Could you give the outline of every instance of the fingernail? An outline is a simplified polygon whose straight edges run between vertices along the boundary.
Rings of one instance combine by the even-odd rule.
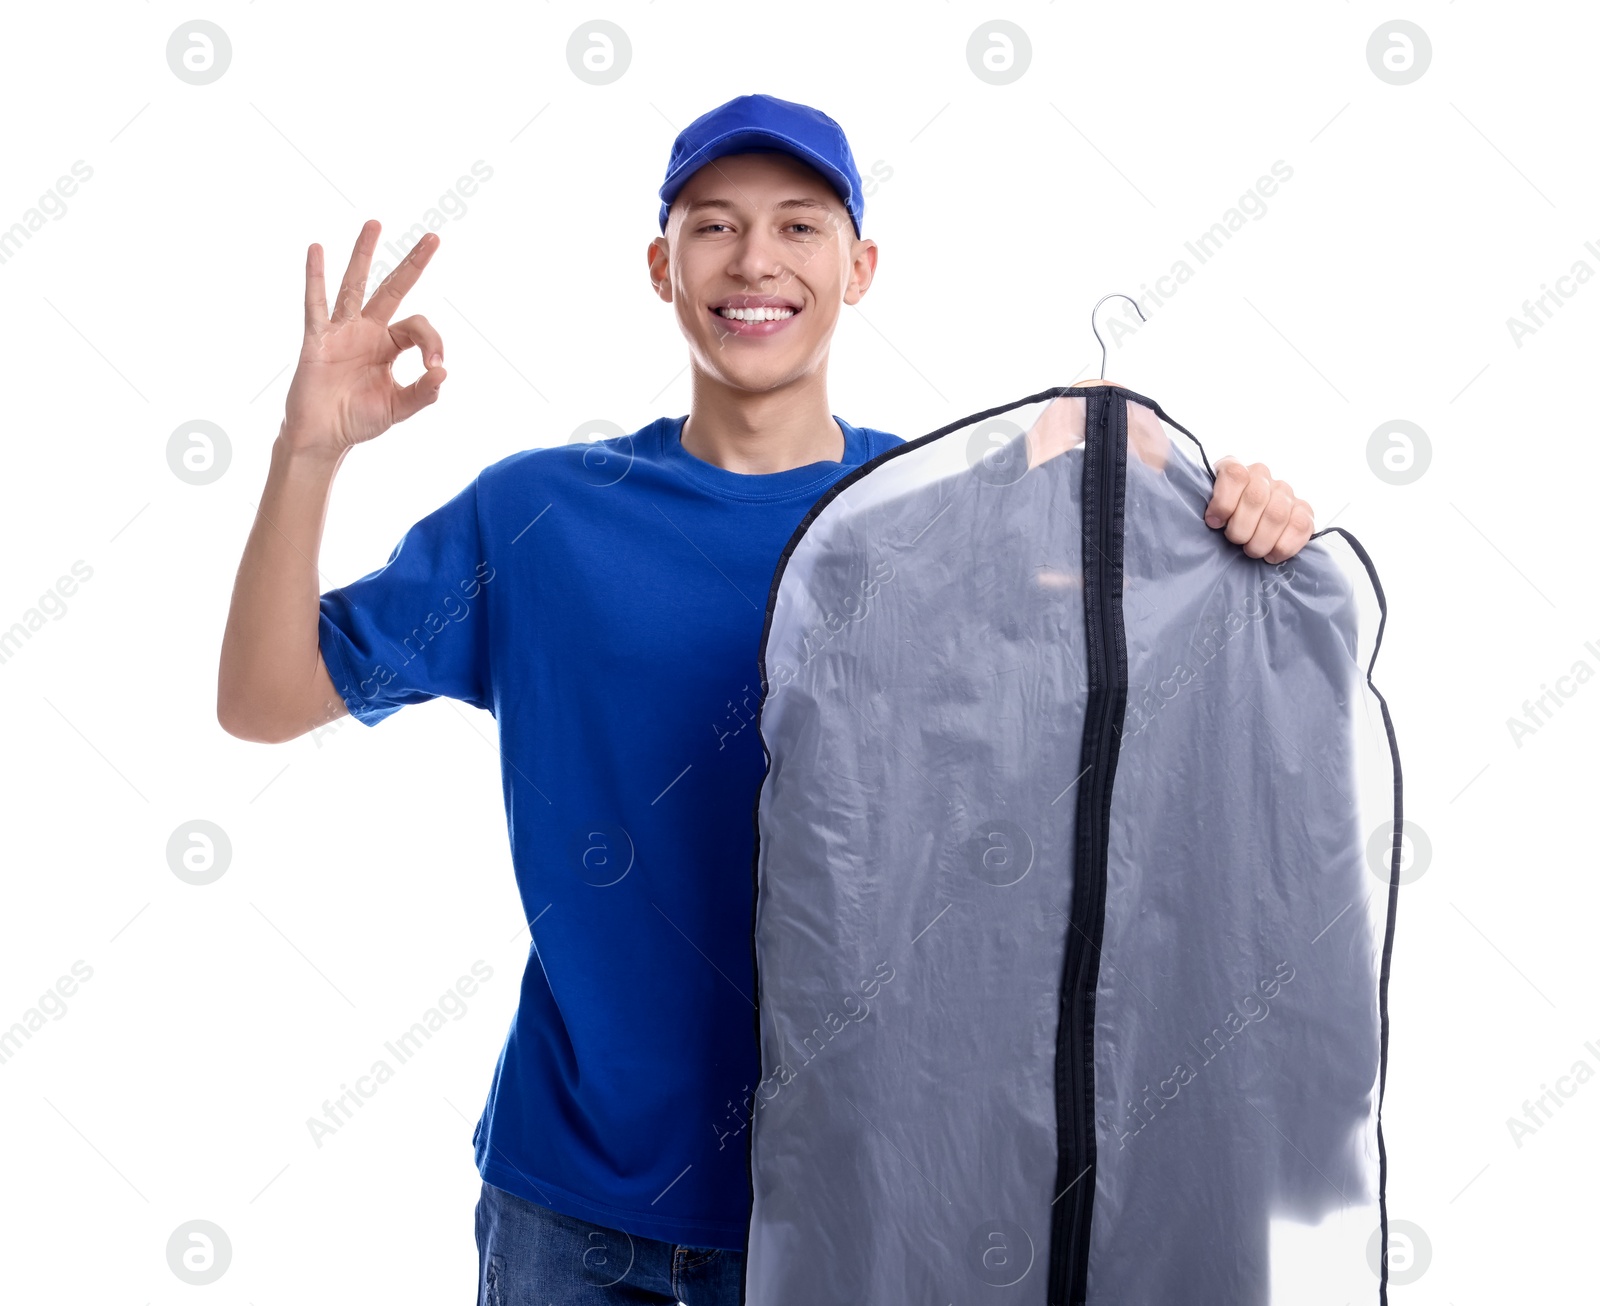
[[[1206,514],[1205,521],[1208,526],[1214,528],[1218,527],[1222,524],[1220,519],[1211,514]]]
[[[429,356],[427,363],[429,367],[439,366],[442,361],[442,356],[436,352]]]

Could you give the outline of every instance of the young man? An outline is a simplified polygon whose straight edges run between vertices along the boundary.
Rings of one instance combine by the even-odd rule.
[[[673,309],[692,356],[691,412],[595,444],[529,449],[498,461],[408,531],[383,568],[319,597],[315,562],[333,478],[348,451],[437,400],[445,375],[440,335],[421,315],[390,321],[439,244],[426,235],[362,307],[378,223],[364,225],[330,315],[320,245],[308,249],[304,341],[257,517],[240,566],[221,655],[217,716],[229,734],[266,743],[289,740],[347,712],[371,726],[403,705],[449,695],[496,715],[515,872],[533,938],[516,1014],[473,1140],[483,1187],[477,1210],[480,1303],[737,1302],[749,1203],[744,1126],[758,1070],[750,968],[752,813],[764,762],[753,719],[766,597],[781,550],[812,503],[840,476],[901,440],[831,415],[826,387],[830,340],[842,306],[858,303],[873,281],[878,246],[861,236],[862,185],[845,136],[830,117],[759,94],[732,100],[695,121],[677,139],[660,193],[662,234],[646,250],[652,287]],[[1251,555],[1277,562],[1298,552],[1312,531],[1311,509],[1264,468],[1223,461],[1206,520]],[[412,386],[398,387],[389,366],[414,345],[428,368]]]

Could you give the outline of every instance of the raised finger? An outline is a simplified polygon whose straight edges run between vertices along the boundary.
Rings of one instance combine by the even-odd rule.
[[[388,323],[404,296],[415,283],[440,243],[440,238],[432,232],[425,234],[413,247],[398,267],[384,279],[362,311],[363,316],[380,323]]]
[[[314,243],[308,248],[306,264],[305,310],[305,330],[308,336],[326,324],[328,320],[324,275],[324,257],[321,245]]]
[[[373,252],[381,226],[377,220],[368,220],[363,226],[358,236],[340,288],[332,317],[333,321],[347,320],[355,317],[360,311]]]
[[[389,326],[389,333],[398,353],[415,345],[422,353],[425,367],[432,368],[442,363],[442,339],[439,333],[423,315],[414,315]]]

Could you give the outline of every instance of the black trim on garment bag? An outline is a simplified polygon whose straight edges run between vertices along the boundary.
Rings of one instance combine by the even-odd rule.
[[[1393,788],[1392,836],[1386,922],[1379,981],[1380,1069],[1375,1127],[1379,1161],[1378,1198],[1380,1218],[1380,1253],[1379,1306],[1388,1306],[1388,1223],[1386,1193],[1387,1156],[1382,1127],[1382,1105],[1386,1083],[1389,1037],[1388,992],[1403,848],[1403,786],[1401,760],[1388,702],[1371,679],[1388,617],[1385,592],[1369,554],[1355,536],[1343,527],[1326,527],[1311,534],[1313,540],[1334,531],[1343,536],[1367,572],[1381,613],[1366,674],[1366,683],[1380,705],[1392,766]]]

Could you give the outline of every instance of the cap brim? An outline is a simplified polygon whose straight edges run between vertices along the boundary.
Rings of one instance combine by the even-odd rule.
[[[806,163],[827,179],[846,208],[858,236],[859,230],[847,198],[852,189],[848,177],[822,156],[800,142],[769,129],[755,128],[737,128],[708,141],[671,171],[659,191],[661,202],[660,222],[664,231],[671,203],[692,175],[707,164],[719,158],[738,153],[767,152],[787,153]]]

